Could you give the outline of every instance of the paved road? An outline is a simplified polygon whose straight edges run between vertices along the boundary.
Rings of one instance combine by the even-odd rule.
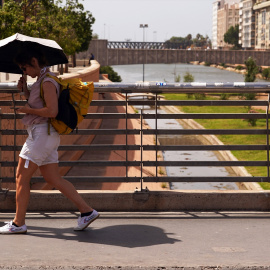
[[[0,235],[1,252],[0,259],[0,269],[178,269],[182,267],[186,269],[248,269],[270,269],[270,212],[182,212],[122,213],[102,212],[100,218],[93,223],[90,228],[82,232],[74,232],[72,229],[76,221],[77,213],[66,212],[52,213],[27,213],[28,234],[24,235]],[[13,213],[0,213],[0,227],[4,221],[12,219]]]

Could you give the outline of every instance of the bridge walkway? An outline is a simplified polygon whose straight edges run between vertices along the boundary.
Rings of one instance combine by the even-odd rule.
[[[0,235],[1,251],[0,269],[18,269],[22,270],[41,269],[111,269],[133,269],[213,269],[270,269],[270,237],[269,233],[270,221],[270,212],[132,212],[101,212],[101,217],[83,232],[74,232],[72,229],[76,222],[77,213],[71,212],[34,212],[27,214],[28,233],[24,235]],[[1,213],[0,214],[0,227],[4,221],[12,219],[13,213]]]

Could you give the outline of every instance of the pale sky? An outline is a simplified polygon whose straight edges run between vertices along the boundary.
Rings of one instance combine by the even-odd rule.
[[[141,24],[148,24],[148,28],[145,29],[145,41],[158,41],[163,42],[173,36],[180,36],[184,37],[191,33],[194,38],[199,33],[205,36],[207,34],[211,39],[212,33],[212,4],[215,0],[83,0],[78,1],[84,5],[85,9],[90,11],[96,20],[93,26],[93,33],[97,33],[100,39],[107,39],[110,41],[124,41],[127,39],[134,41],[143,41],[143,29],[138,27]]]

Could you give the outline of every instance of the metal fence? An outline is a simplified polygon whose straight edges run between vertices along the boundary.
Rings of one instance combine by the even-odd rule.
[[[75,160],[60,160],[59,167],[72,167],[76,166],[89,173],[93,167],[114,167],[116,172],[121,166],[125,171],[124,175],[82,175],[67,175],[67,179],[75,183],[77,181],[90,183],[123,182],[135,182],[139,184],[142,191],[148,182],[269,182],[270,178],[269,173],[269,96],[270,84],[265,83],[164,83],[153,82],[149,83],[126,84],[118,83],[95,83],[95,92],[102,94],[106,99],[92,101],[91,106],[105,107],[104,113],[89,113],[85,119],[113,122],[125,121],[125,128],[117,128],[117,124],[111,127],[101,126],[97,129],[79,129],[67,136],[74,136],[78,135],[87,136],[122,136],[121,144],[102,143],[98,144],[92,143],[88,145],[61,145],[59,151],[89,151],[95,153],[105,151],[122,151],[122,158],[118,160],[87,160],[83,159]],[[14,182],[18,156],[18,152],[23,146],[17,143],[19,136],[26,135],[26,130],[17,128],[17,120],[22,118],[23,114],[1,112],[1,153],[7,152],[12,153],[9,160],[0,159],[1,168],[7,168],[12,175],[1,175],[2,183]],[[229,160],[209,161],[201,160],[167,161],[160,158],[161,151],[255,151],[265,151],[265,160]],[[205,136],[210,135],[229,135],[237,137],[242,135],[251,136],[263,136],[263,143],[258,144],[208,145],[160,145],[158,138],[162,135],[170,136],[193,135]],[[214,176],[205,176],[191,177],[178,175],[174,176],[162,175],[159,171],[159,167],[176,167],[174,166],[187,167],[242,167],[264,167],[266,171],[265,175],[241,176],[230,176],[226,177]],[[179,121],[184,121],[192,119],[208,119],[212,121],[226,119],[235,119],[246,120],[251,119],[260,121],[260,126],[240,128],[225,127],[221,129],[188,128],[182,129],[165,129],[157,126],[161,119],[175,119]],[[241,106],[257,108],[254,113],[225,113],[221,112],[217,113],[170,113],[160,114],[158,109],[163,106],[167,108],[178,106],[216,106],[220,108],[227,106],[234,108]],[[14,83],[0,83],[0,95],[6,94],[8,98],[0,101],[1,108],[21,106],[26,102],[17,98],[18,92]],[[264,96],[263,100],[245,100],[237,97],[244,93],[254,93],[258,96]],[[186,99],[186,94],[195,94],[193,93],[206,94],[207,99],[201,100]],[[174,94],[172,93],[183,94],[180,100],[167,100],[162,98],[162,94]],[[234,97],[227,100],[220,100],[219,94],[230,93]],[[133,151],[139,152],[139,160],[131,160],[129,154]],[[150,128],[144,125],[144,121],[149,119],[154,121],[155,128]],[[133,175],[128,172],[131,167],[135,167],[140,170],[140,175]],[[140,128],[130,128],[129,121],[139,121]],[[3,121],[13,122],[13,128],[3,128]],[[13,144],[5,144],[5,136],[13,136]],[[149,106],[153,109],[151,113],[141,110],[141,106]],[[148,151],[154,153],[151,160],[146,160],[145,156]],[[31,181],[36,182],[43,181],[42,177],[36,175]],[[152,135],[153,144],[147,144],[145,138]],[[139,136],[138,144],[128,138],[133,136]],[[153,168],[152,173],[145,174],[144,169]],[[112,98],[116,95],[121,95],[120,99]],[[129,107],[135,108],[134,112],[130,112]],[[118,108],[123,108],[119,112]]]

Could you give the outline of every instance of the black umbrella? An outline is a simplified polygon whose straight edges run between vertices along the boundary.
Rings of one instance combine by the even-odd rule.
[[[0,41],[0,72],[10,73],[21,74],[22,72],[18,66],[18,65],[14,63],[14,59],[18,52],[25,47],[29,46],[34,46],[38,47],[40,51],[42,51],[47,61],[49,66],[60,64],[68,63],[68,60],[62,49],[55,41],[47,39],[35,38],[17,33],[14,35]]]

